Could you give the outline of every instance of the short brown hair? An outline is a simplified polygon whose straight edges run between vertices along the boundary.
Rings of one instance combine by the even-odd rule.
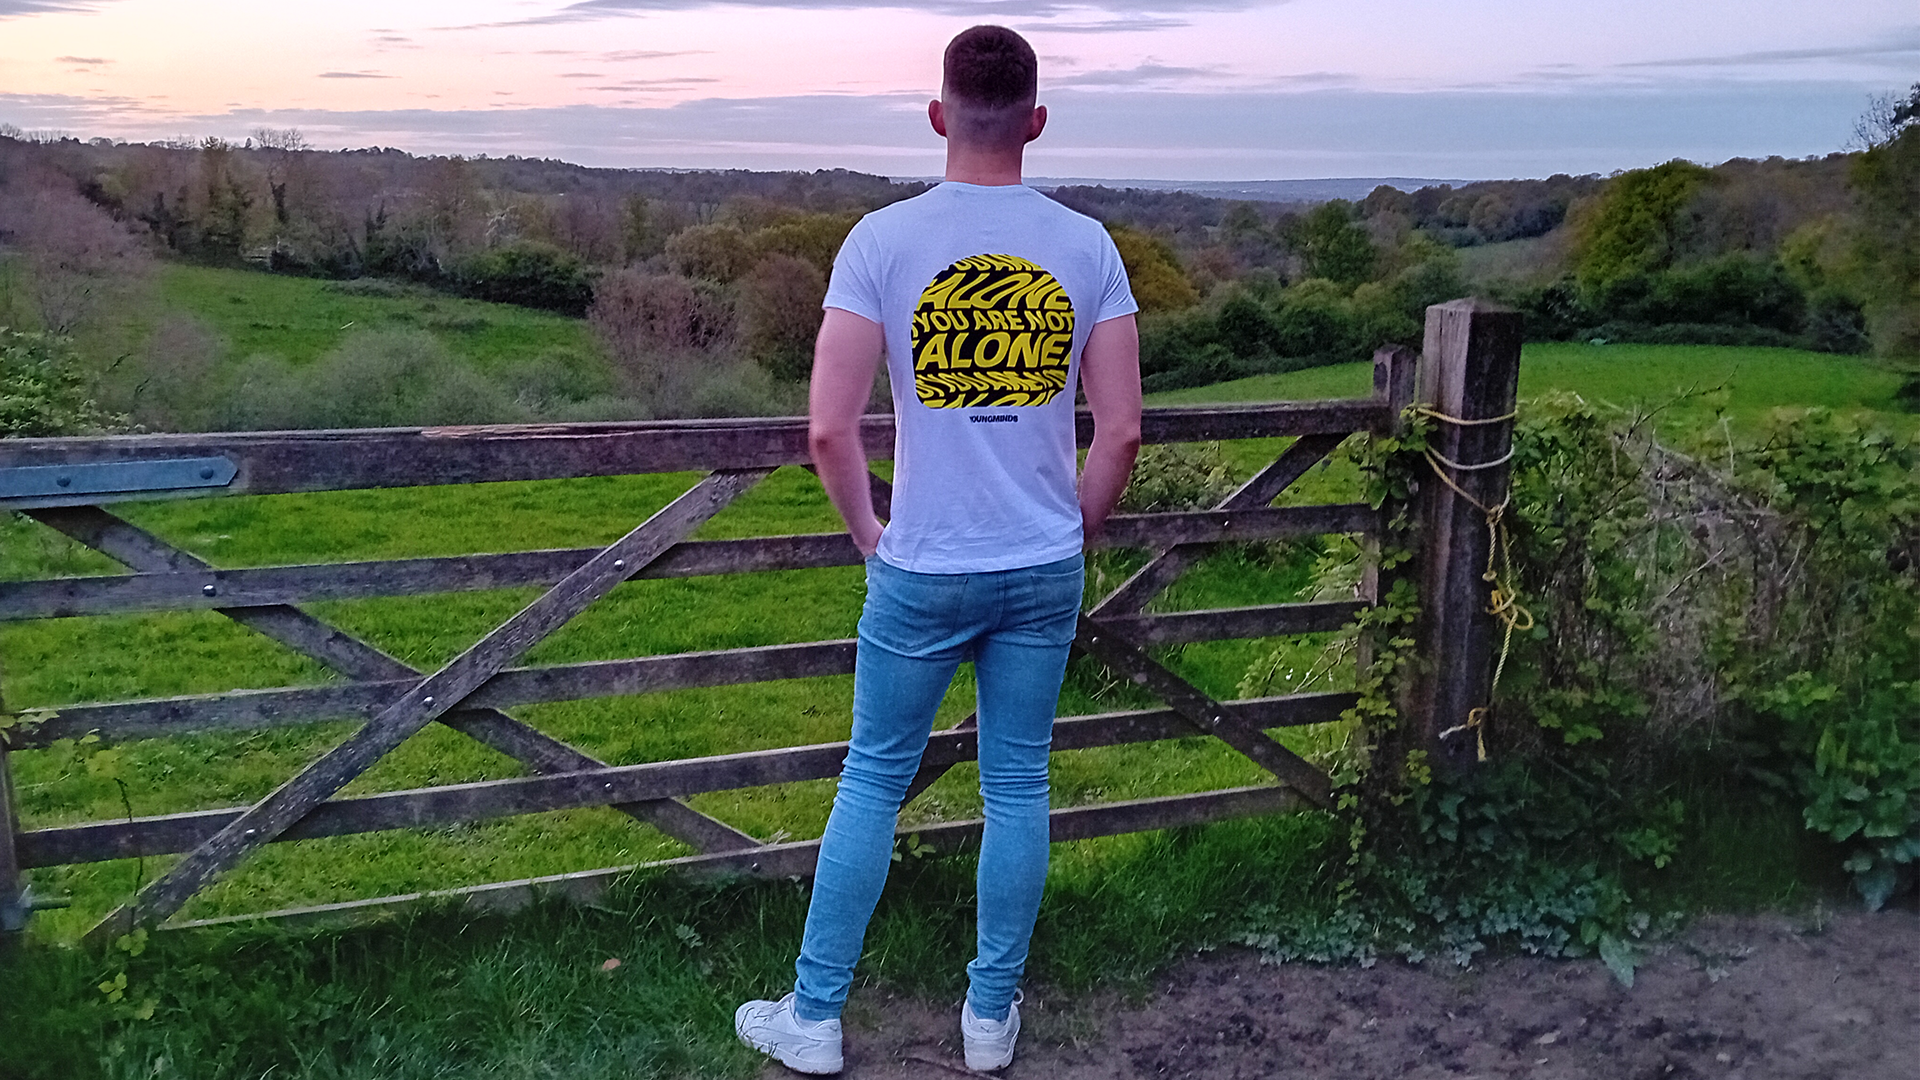
[[[1030,106],[1035,99],[1037,80],[1037,59],[1032,48],[1018,33],[1000,26],[982,25],[963,31],[950,42],[944,54],[943,71],[945,94],[988,109],[999,109],[1022,105]]]

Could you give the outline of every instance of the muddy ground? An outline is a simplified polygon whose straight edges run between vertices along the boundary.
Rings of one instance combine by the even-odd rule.
[[[1370,970],[1265,964],[1251,951],[1223,951],[1188,960],[1163,978],[1145,1003],[1108,1000],[1058,1002],[1030,993],[1018,1058],[1002,1075],[1011,1080],[1298,1077],[1331,1080],[1528,1077],[1543,1080],[1779,1080],[1920,1080],[1920,914],[1910,905],[1890,912],[1708,919],[1655,948],[1626,990],[1597,962],[1509,958],[1483,961],[1468,969],[1383,962]],[[954,1008],[870,994],[849,1007],[846,1076],[858,1080],[934,1080],[962,1075]],[[766,1078],[794,1075],[770,1065]]]

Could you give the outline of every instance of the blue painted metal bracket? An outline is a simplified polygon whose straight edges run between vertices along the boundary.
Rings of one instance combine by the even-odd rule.
[[[224,487],[233,480],[238,470],[233,461],[223,456],[211,457],[124,461],[67,465],[0,468],[0,508],[25,508],[66,505],[99,501],[101,497],[120,498]]]

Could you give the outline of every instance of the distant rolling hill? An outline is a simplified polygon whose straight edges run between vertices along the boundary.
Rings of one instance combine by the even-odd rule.
[[[1382,183],[1408,193],[1423,187],[1442,185],[1460,186],[1471,181],[1404,177],[1303,179],[1297,180],[1189,181],[1045,177],[1029,177],[1028,185],[1044,189],[1073,186],[1102,186],[1112,189],[1134,188],[1158,191],[1179,191],[1218,198],[1276,202],[1322,202],[1334,199],[1360,200]]]

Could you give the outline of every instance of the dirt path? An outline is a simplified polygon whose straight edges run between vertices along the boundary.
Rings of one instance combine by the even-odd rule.
[[[1847,912],[1820,925],[1782,917],[1707,920],[1658,950],[1639,971],[1635,989],[1625,990],[1597,963],[1516,958],[1487,962],[1468,971],[1385,962],[1370,970],[1264,965],[1251,952],[1226,952],[1192,960],[1165,977],[1143,1008],[1092,1002],[1061,1009],[1035,995],[1023,1011],[1027,1029],[1007,1080],[1091,1080],[1157,1078],[1357,1080],[1522,1077],[1546,1080],[1663,1080],[1702,1077],[1730,1080],[1915,1080],[1920,1077],[1920,914],[1911,909],[1872,915]],[[849,1011],[847,1077],[857,1080],[933,1080],[961,1075],[953,1011],[883,999]],[[766,1077],[791,1075],[774,1065]]]

